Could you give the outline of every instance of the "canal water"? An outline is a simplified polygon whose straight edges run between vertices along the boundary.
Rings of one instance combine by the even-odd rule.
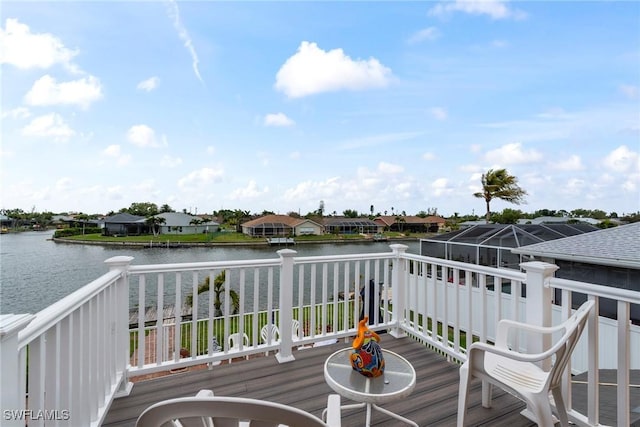
[[[44,308],[92,281],[108,271],[104,261],[114,256],[125,255],[134,257],[132,264],[137,265],[171,263],[274,258],[278,258],[276,251],[283,247],[239,247],[155,248],[151,249],[57,243],[51,240],[53,231],[0,234],[0,314],[17,313],[36,313]],[[314,256],[346,254],[390,252],[389,242],[373,242],[369,243],[315,244],[297,245],[288,247],[297,251],[299,256]],[[408,252],[419,254],[419,241],[403,242],[409,247]]]

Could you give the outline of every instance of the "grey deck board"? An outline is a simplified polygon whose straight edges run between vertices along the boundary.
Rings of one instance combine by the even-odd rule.
[[[350,344],[341,342],[330,346],[294,351],[295,361],[289,363],[279,364],[273,354],[253,357],[249,360],[239,359],[207,369],[194,370],[136,382],[130,395],[113,402],[103,425],[110,427],[133,427],[138,415],[151,404],[168,398],[192,396],[202,389],[212,389],[216,395],[248,397],[273,401],[294,406],[319,416],[326,406],[327,396],[333,392],[324,381],[323,363],[331,353]],[[381,346],[403,356],[413,364],[417,375],[416,386],[411,395],[404,399],[383,405],[387,409],[413,420],[421,426],[455,426],[457,412],[458,384],[458,365],[449,362],[440,355],[430,351],[419,343],[409,338],[396,339],[383,333]],[[472,381],[469,402],[467,426],[494,426],[527,427],[536,425],[519,413],[524,409],[524,404],[514,397],[494,387],[493,407],[489,409],[481,408],[480,381]],[[342,426],[363,426],[365,414],[363,410],[343,410],[342,415]],[[400,423],[381,413],[374,411],[371,423],[376,426],[395,426]],[[342,397],[342,404],[354,403]]]

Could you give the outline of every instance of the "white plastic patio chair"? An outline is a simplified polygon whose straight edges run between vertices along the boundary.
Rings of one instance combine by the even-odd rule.
[[[559,325],[551,327],[541,327],[503,319],[498,324],[496,340],[495,345],[478,342],[472,344],[467,354],[467,361],[460,367],[460,376],[457,427],[464,427],[470,380],[475,377],[482,380],[482,407],[491,408],[491,386],[495,385],[507,391],[526,402],[540,426],[548,427],[554,425],[549,395],[550,391],[553,396],[558,416],[562,426],[568,426],[568,418],[561,391],[562,378],[573,351],[584,329],[589,313],[594,305],[594,301],[587,301],[571,316]],[[536,334],[541,337],[547,335],[556,340],[548,350],[535,354],[521,353],[510,348],[507,341],[511,329],[521,332]],[[548,359],[552,364],[550,370],[546,371],[541,368]]]
[[[234,397],[215,397],[211,391],[206,390],[207,393],[200,392],[196,397],[176,398],[159,402],[147,408],[137,419],[136,427],[176,427],[180,426],[189,427],[236,427],[240,425],[253,425],[263,427],[287,426],[292,427],[340,427],[340,396],[336,394],[329,395],[327,403],[327,423],[323,422],[320,418],[302,410],[291,406],[262,400]]]
[[[273,324],[267,324],[262,327],[260,332],[261,338],[264,344],[271,344],[279,341],[279,330],[277,326]],[[269,351],[265,351],[265,355],[269,356]]]
[[[228,340],[228,347],[229,351],[240,350],[240,340],[242,340],[242,345],[243,349],[249,346],[249,336],[245,333],[242,334],[238,333],[234,333],[229,335]],[[249,356],[247,354],[246,359],[248,360]]]

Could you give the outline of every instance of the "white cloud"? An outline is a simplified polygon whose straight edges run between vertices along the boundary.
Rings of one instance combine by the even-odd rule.
[[[640,154],[631,150],[626,146],[624,145],[617,148],[607,155],[603,160],[604,165],[611,170],[619,173],[623,173],[635,171],[636,172],[640,171]]]
[[[169,18],[173,21],[174,28],[177,30],[179,38],[183,41],[185,47],[191,56],[192,62],[192,67],[195,74],[199,81],[204,82],[199,71],[199,59],[191,38],[181,20],[178,6],[176,0],[169,0],[167,8]]]
[[[76,67],[71,63],[72,58],[79,52],[67,49],[58,38],[48,33],[31,33],[30,28],[26,25],[21,23],[16,19],[7,18],[4,30],[0,27],[0,63],[5,64],[10,64],[21,69],[40,68],[45,69],[57,64],[61,64],[72,71],[77,71]]]
[[[173,157],[166,155],[164,155],[160,163],[161,166],[170,168],[174,168],[182,164],[183,162],[182,158],[178,157]]]
[[[330,51],[324,51],[314,43],[303,41],[294,55],[288,58],[277,73],[276,78],[275,88],[291,98],[297,98],[324,92],[344,90],[359,90],[384,87],[388,85],[391,75],[391,70],[380,63],[377,59],[373,58],[366,60],[353,60],[340,49],[334,49]]]
[[[143,124],[135,125],[130,128],[127,133],[127,138],[130,142],[139,147],[145,148],[146,147],[158,147],[159,145],[156,138],[154,130],[148,126]]]
[[[242,200],[253,199],[259,197],[268,193],[270,188],[266,187],[262,188],[263,189],[258,188],[257,184],[255,180],[250,180],[246,187],[236,189],[229,195],[229,199],[234,200]]]
[[[178,180],[178,186],[184,190],[196,190],[205,187],[209,184],[217,182],[220,182],[224,174],[224,169],[214,169],[206,167],[190,173],[186,176]]]
[[[58,179],[55,184],[55,190],[58,192],[70,191],[72,184],[72,179],[69,177],[63,177],[59,179]]]
[[[420,30],[411,35],[407,41],[410,44],[414,44],[419,43],[426,40],[428,41],[432,41],[439,38],[440,34],[439,30],[435,27],[429,27]]]
[[[289,158],[293,160],[299,160],[301,157],[301,153],[298,151],[294,151],[289,154]]]
[[[57,83],[55,79],[49,75],[45,75],[36,81],[25,96],[25,102],[29,105],[39,106],[58,105],[77,105],[84,109],[88,108],[91,103],[102,98],[102,88],[99,80],[93,76],[86,77],[73,81]]]
[[[435,154],[431,152],[425,152],[422,157],[423,159],[428,161],[435,160],[436,158]]]
[[[431,183],[431,187],[435,196],[439,196],[451,193],[453,189],[450,185],[448,179],[444,178],[438,178]]]
[[[60,115],[56,113],[52,113],[34,118],[31,122],[22,129],[22,134],[26,136],[43,137],[53,137],[58,141],[64,141],[76,134],[75,131],[68,126],[68,125]]]
[[[18,119],[22,119],[30,117],[31,114],[29,110],[25,107],[18,107],[4,112],[3,111],[0,117],[4,119],[5,118]]]
[[[429,110],[429,111],[432,116],[437,120],[442,121],[446,120],[448,118],[448,114],[445,108],[439,107],[434,107]]]
[[[580,156],[576,155],[571,155],[570,157],[551,164],[554,169],[566,171],[575,171],[584,169]]]
[[[130,164],[132,159],[131,155],[127,154],[123,154],[121,150],[121,146],[117,144],[109,145],[105,150],[102,151],[102,155],[115,159],[117,166],[121,167]]]
[[[336,194],[340,194],[342,192],[339,177],[331,177],[323,181],[316,182],[308,180],[299,183],[294,187],[286,190],[283,196],[285,201],[294,202],[309,200],[322,200]]]
[[[386,162],[380,162],[377,168],[380,173],[387,174],[399,174],[403,172],[404,172],[404,167],[400,165],[388,163]]]
[[[159,84],[160,80],[157,76],[154,76],[149,78],[138,83],[137,88],[139,90],[143,90],[147,92],[149,92],[157,88]]]
[[[280,113],[273,113],[267,114],[264,118],[264,125],[266,126],[285,127],[292,126],[296,123],[283,113],[279,112]]]
[[[213,146],[207,146],[206,151],[208,155],[214,155],[216,151],[215,147]]]
[[[442,17],[455,12],[459,12],[476,15],[487,15],[493,19],[497,20],[502,19],[522,19],[526,17],[526,13],[507,7],[507,0],[456,0],[452,1],[441,2],[429,10],[429,15]]]
[[[529,163],[538,161],[542,159],[542,154],[534,149],[524,151],[521,143],[510,143],[512,144],[507,144],[497,149],[489,151],[485,155],[485,160],[501,165],[505,165],[523,163]]]
[[[640,89],[638,86],[630,85],[620,85],[619,87],[619,91],[626,97],[634,100],[639,98],[640,96]]]
[[[103,154],[110,157],[116,157],[120,155],[121,153],[121,149],[120,145],[114,144],[109,146],[101,152]]]

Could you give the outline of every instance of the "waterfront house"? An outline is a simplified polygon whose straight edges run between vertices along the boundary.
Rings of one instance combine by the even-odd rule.
[[[219,227],[219,223],[212,221],[204,221],[201,217],[179,212],[167,212],[153,216],[156,218],[161,218],[165,221],[157,226],[160,234],[187,234],[210,233],[218,232]]]
[[[436,216],[428,216],[424,217],[400,215],[393,215],[389,216],[382,216],[376,217],[374,221],[385,229],[391,231],[408,232],[421,233],[432,232],[434,233],[440,231],[445,225],[446,221],[444,218]]]
[[[103,219],[103,235],[112,236],[122,236],[146,234],[150,232],[150,228],[146,221],[146,217],[134,215],[127,213],[118,213]]]
[[[357,218],[337,217],[333,216],[323,218],[325,233],[332,234],[371,234],[382,233],[384,227],[369,219],[362,217]]]
[[[604,299],[616,300],[616,319],[603,319],[593,311],[564,378],[563,395],[571,421],[580,426],[614,425],[626,427],[640,421],[639,407],[640,330],[630,322],[630,312],[640,305],[640,292],[556,277],[557,265],[538,261],[521,262],[520,269],[497,268],[407,253],[404,245],[392,244],[389,252],[300,257],[291,249],[278,250],[276,258],[145,265],[135,265],[131,256],[116,256],[105,261],[110,271],[36,314],[9,314],[0,316],[1,394],[4,427],[25,426],[25,414],[49,414],[58,426],[132,426],[137,416],[149,405],[165,398],[193,395],[200,389],[210,388],[219,396],[238,396],[270,400],[294,406],[320,416],[330,390],[322,377],[322,363],[332,351],[349,345],[355,333],[361,308],[367,313],[372,303],[378,306],[370,328],[385,332],[382,345],[405,356],[417,371],[416,390],[402,400],[384,406],[424,426],[455,424],[460,362],[465,361],[468,341],[494,342],[498,320],[509,319],[540,326],[557,324],[571,315],[573,295],[584,294],[597,304]],[[482,408],[479,382],[472,382],[468,414],[469,425],[533,426],[522,403],[509,394],[496,390],[492,409]],[[188,319],[157,317],[155,322],[147,322],[144,310],[139,310],[137,321],[130,321],[130,307],[154,307],[159,314],[167,306],[181,307],[190,294],[193,311]],[[237,294],[237,305],[226,300],[218,307],[212,294],[197,294],[200,282],[222,276],[221,295]],[[260,329],[274,323],[282,331],[295,331],[295,336],[284,332],[277,340],[261,340]],[[542,349],[545,343],[513,336],[512,349]],[[362,425],[364,414],[359,411],[343,411],[343,426]],[[363,288],[365,295],[393,295],[389,298],[341,298]],[[244,332],[248,338],[236,347],[228,345],[230,335]],[[389,425],[387,415],[376,413],[373,421],[378,425]],[[495,281],[510,282],[511,293],[490,285]],[[315,348],[314,343],[337,339],[337,344]],[[50,425],[42,420],[30,420],[29,425]],[[562,300],[553,302],[553,292],[561,292]]]
[[[266,215],[241,224],[242,232],[247,235],[254,237],[284,237],[304,235],[321,235],[323,232],[323,226],[314,221],[304,218],[298,218],[286,215]]]

